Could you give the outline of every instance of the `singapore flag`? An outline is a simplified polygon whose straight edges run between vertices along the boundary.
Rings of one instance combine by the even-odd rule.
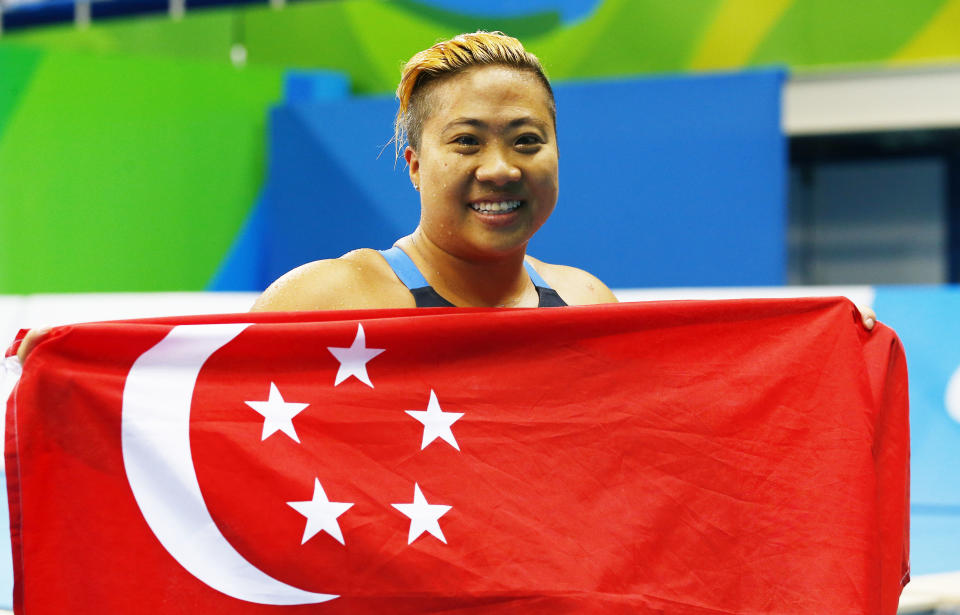
[[[7,455],[17,612],[32,615],[72,613],[352,614],[489,613],[893,613],[908,570],[906,377],[902,349],[891,329],[862,330],[851,304],[841,299],[660,303],[531,310],[420,310],[228,315],[75,325],[58,328],[30,355],[7,409]]]

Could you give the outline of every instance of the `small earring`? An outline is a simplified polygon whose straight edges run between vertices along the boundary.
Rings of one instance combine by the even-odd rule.
[[[414,184],[414,186],[415,190],[419,192],[420,190],[420,188],[419,184]]]

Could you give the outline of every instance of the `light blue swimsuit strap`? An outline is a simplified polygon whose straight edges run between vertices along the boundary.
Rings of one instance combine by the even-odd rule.
[[[417,288],[428,287],[429,284],[410,257],[398,246],[394,246],[389,249],[379,251],[391,267],[399,279],[411,290]]]
[[[550,289],[551,287],[539,274],[534,268],[530,262],[525,259],[524,262],[525,267],[531,279],[535,286],[540,287],[547,289]]]
[[[410,289],[428,287],[429,284],[410,257],[398,246],[394,246],[389,249],[379,251],[394,271],[398,278]],[[525,267],[534,285],[547,289],[551,288],[528,261],[524,260]]]

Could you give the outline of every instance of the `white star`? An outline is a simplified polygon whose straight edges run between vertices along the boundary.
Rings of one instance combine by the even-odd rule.
[[[424,428],[421,450],[425,449],[434,439],[441,438],[459,451],[459,446],[452,433],[451,426],[465,414],[461,413],[442,412],[435,393],[431,388],[427,411],[407,410],[405,412],[423,424]]]
[[[321,531],[325,531],[342,544],[345,543],[337,518],[354,505],[352,503],[330,502],[327,497],[318,478],[315,478],[314,492],[311,501],[302,501],[288,502],[286,503],[308,519],[306,524],[301,544],[305,543],[311,538]]]
[[[262,435],[262,441],[277,431],[281,431],[287,435],[296,442],[300,443],[292,422],[293,418],[310,404],[305,403],[285,402],[274,382],[271,382],[268,401],[245,401],[246,404],[265,417]]]
[[[414,499],[412,503],[404,503],[392,504],[392,506],[399,510],[411,520],[408,536],[408,546],[424,532],[428,532],[445,544],[446,540],[439,525],[439,519],[453,507],[446,505],[428,504],[420,489],[419,485],[415,483]]]
[[[358,330],[355,338],[350,348],[334,347],[328,347],[328,349],[340,363],[334,385],[336,386],[351,376],[354,376],[362,382],[373,388],[373,385],[367,373],[366,363],[384,351],[384,349],[369,348],[365,347],[365,335],[362,325],[358,323]]]

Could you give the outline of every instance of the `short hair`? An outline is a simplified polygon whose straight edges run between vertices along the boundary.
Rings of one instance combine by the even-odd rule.
[[[496,31],[492,32],[479,31],[472,33],[459,35],[449,40],[440,42],[414,55],[404,66],[396,94],[400,102],[395,121],[394,141],[398,157],[405,141],[416,151],[419,149],[423,126],[430,109],[426,100],[427,85],[449,77],[469,68],[484,65],[500,65],[532,72],[545,87],[549,95],[551,116],[556,124],[556,108],[553,90],[538,58],[526,50],[518,39]]]

